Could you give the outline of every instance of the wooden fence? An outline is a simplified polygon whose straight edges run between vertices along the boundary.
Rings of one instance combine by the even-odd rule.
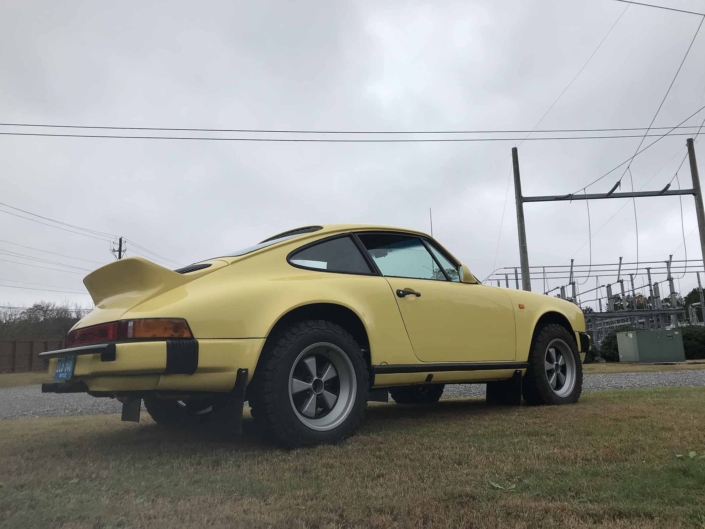
[[[39,358],[38,354],[42,352],[56,350],[64,348],[64,339],[54,339],[52,340],[0,340],[0,373],[11,373],[37,371],[45,371],[47,368],[47,363]]]

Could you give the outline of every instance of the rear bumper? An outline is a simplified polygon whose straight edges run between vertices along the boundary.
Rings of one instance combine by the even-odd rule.
[[[239,369],[245,369],[252,375],[265,339],[248,339],[214,340],[176,340],[102,344],[42,353],[40,357],[49,359],[48,373],[53,376],[56,369],[57,359],[63,356],[77,356],[73,376],[70,383],[49,385],[46,391],[61,392],[69,386],[76,387],[83,384],[90,392],[145,391],[217,391],[224,392],[233,390]]]

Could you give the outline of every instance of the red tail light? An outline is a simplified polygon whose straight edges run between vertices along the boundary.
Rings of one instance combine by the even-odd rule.
[[[161,318],[159,319],[148,319],[126,320],[97,325],[75,330],[68,333],[66,341],[66,347],[73,347],[115,341],[162,339],[188,339],[193,337],[186,320]]]

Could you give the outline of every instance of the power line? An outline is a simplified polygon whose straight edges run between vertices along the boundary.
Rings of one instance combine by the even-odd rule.
[[[31,216],[40,218],[47,221],[64,226],[70,227],[70,229],[50,224],[12,212],[0,209],[0,212],[15,216],[20,218],[65,231],[104,241],[111,242],[119,236],[108,233],[92,230],[60,221],[2,203],[0,205],[23,213]],[[167,261],[171,261],[177,264],[177,262],[164,257],[134,243],[134,241],[129,241],[135,246],[147,252],[162,258]],[[91,261],[97,264],[104,264],[93,261]]]
[[[588,274],[585,280],[578,285],[583,285],[589,280],[592,267],[592,236],[591,221],[589,205],[589,200],[586,199],[585,202],[587,210],[588,225],[589,237],[589,263]],[[586,191],[584,189],[584,194],[587,195]]]
[[[683,240],[684,249],[686,264],[685,270],[680,278],[684,277],[687,270],[687,259],[688,261],[687,252],[687,247],[684,226],[684,216],[683,211],[682,196],[679,195],[680,214]],[[678,184],[678,188],[681,189],[681,185],[676,171],[676,176]]]
[[[628,0],[612,0],[615,1],[630,4],[659,9],[677,12],[696,15],[703,17],[705,17],[705,13],[702,13],[684,10],[668,7],[656,5],[637,2],[632,1]]]
[[[287,138],[223,137],[165,136],[98,135],[38,133],[0,132],[0,135],[26,137],[49,137],[83,139],[120,139],[145,140],[211,141],[222,142],[222,141],[268,143],[440,143],[495,142],[540,141],[585,140],[618,139],[642,138],[642,135],[613,135],[591,136],[560,136],[529,138],[434,138],[416,139],[366,139],[306,138]],[[678,133],[669,135],[676,136],[689,136],[693,133]],[[662,137],[665,135],[650,134],[644,137]]]
[[[112,238],[118,237],[116,235],[104,232],[89,229],[79,226],[63,222],[18,208],[4,203],[0,202],[0,206],[8,208],[36,217],[58,224],[59,224],[78,230],[83,231],[97,235],[106,236]]]
[[[533,129],[529,130],[517,129],[482,129],[460,130],[353,130],[315,130],[293,129],[227,129],[205,128],[162,127],[93,126],[81,125],[48,124],[0,123],[2,127],[50,128],[92,130],[154,131],[175,132],[242,133],[271,134],[351,135],[414,135],[447,134],[515,134],[534,133],[538,134],[553,133],[613,132],[632,132],[645,130],[649,127],[630,127],[559,129]],[[589,58],[581,70],[573,79],[566,89],[575,81],[590,60]],[[673,127],[652,127],[651,130],[666,130]],[[566,90],[553,102],[554,106]],[[694,128],[698,126],[682,126],[678,128]],[[593,54],[599,49],[599,46]]]
[[[4,213],[43,225],[57,229],[94,239],[108,242],[112,242],[111,239],[100,237],[95,236],[88,233],[77,231],[72,230],[55,225],[47,223],[34,219],[27,217],[8,211],[0,209],[0,213]]]
[[[37,283],[15,280],[0,278],[0,281],[8,282],[13,283],[18,283],[36,286],[40,286],[52,288],[56,289],[58,288],[77,293],[85,293],[85,291],[80,291],[69,287],[65,287],[54,285],[41,284]]]
[[[35,257],[24,254],[4,250],[0,250],[0,255],[6,255],[43,263],[57,265],[78,270],[90,272],[90,269],[83,268],[58,262]]]
[[[65,270],[56,268],[47,267],[20,262],[3,259],[0,258],[0,261],[10,263],[22,265],[37,268],[62,272],[75,274],[80,275],[85,275],[81,273],[69,270]]]
[[[674,136],[677,134],[670,134],[670,132],[663,135],[642,149],[632,156],[613,168],[609,171],[585,186],[577,190],[571,194],[575,194],[595,184],[624,165],[630,162],[635,158],[653,146],[667,136]],[[679,125],[683,124],[703,110],[705,106],[703,106],[680,123]],[[676,130],[674,128],[670,130]]]
[[[647,130],[636,149],[634,153],[638,152],[647,136],[653,124],[657,118],[683,66],[687,58],[698,35],[704,21],[705,21],[705,17],[703,17],[700,22],[687,50],[662,100]],[[620,183],[630,166],[632,162],[630,161],[625,171],[619,181]]]
[[[4,243],[25,248],[32,250],[46,253],[63,257],[71,259],[79,260],[87,262],[96,264],[103,265],[104,263],[83,258],[71,256],[36,248],[27,246],[20,244],[0,239],[0,243]]]
[[[10,288],[27,290],[47,292],[54,292],[68,294],[89,295],[91,294],[85,293],[80,293],[67,291],[57,290],[46,289],[42,289],[27,287],[18,286],[4,285],[0,285],[0,288]]]
[[[626,6],[625,8],[609,29],[598,45],[577,73],[549,107],[530,132],[519,144],[520,145],[529,138],[529,137],[537,128],[567,91],[590,63],[597,52],[602,46],[605,41],[626,12],[630,6]],[[509,187],[512,175],[511,171],[508,177],[500,226],[493,267],[496,267],[498,252],[501,240],[504,221],[506,212],[506,208],[508,197]]]
[[[636,272],[638,275],[639,265],[639,241],[638,220],[636,204],[636,200],[635,197],[632,197],[635,224],[636,246]],[[631,191],[634,192],[634,188],[633,177],[632,173],[629,167],[628,168],[630,177],[631,187]]]
[[[179,264],[179,262],[168,258],[157,253],[147,249],[142,246],[139,245],[133,241],[128,239],[128,243],[129,242],[134,246],[139,249],[147,253],[155,256],[163,260],[164,261],[173,263],[177,265]]]

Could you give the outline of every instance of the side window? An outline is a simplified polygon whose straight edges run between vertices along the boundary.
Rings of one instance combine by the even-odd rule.
[[[348,237],[334,238],[296,252],[290,257],[289,262],[293,265],[306,268],[336,272],[351,273],[368,275],[372,274],[372,270],[354,242]]]
[[[444,270],[449,279],[454,282],[460,282],[458,267],[454,264],[443,254],[436,248],[434,244],[429,241],[428,245],[431,249],[431,251]]]
[[[401,235],[381,234],[362,234],[358,236],[383,275],[387,276],[446,281],[445,277],[433,258],[419,238]]]

